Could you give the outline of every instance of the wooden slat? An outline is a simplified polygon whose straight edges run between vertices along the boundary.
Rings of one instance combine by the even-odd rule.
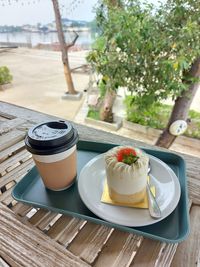
[[[170,244],[157,242],[157,241],[150,240],[145,238],[141,244],[131,265],[132,266],[136,266],[141,265],[142,267],[151,266],[159,267],[160,266],[170,267],[175,253],[178,246],[178,243]],[[188,206],[189,212],[192,205],[192,201],[190,199],[189,201]],[[146,253],[146,250],[148,250],[148,253]]]
[[[1,202],[8,207],[10,207],[10,206],[13,201],[13,197],[12,199],[11,195],[7,196],[6,198],[3,198],[5,199]]]
[[[15,168],[16,164],[20,164],[20,161],[24,159],[25,158],[30,156],[30,153],[28,151],[24,150],[22,150],[22,151],[11,157],[6,160],[2,163],[1,162],[0,169],[0,174],[3,174],[8,169],[8,171],[10,171]],[[11,167],[10,169],[7,168]]]
[[[5,185],[6,190],[7,190],[11,188],[16,184],[15,181],[12,181],[8,183]]]
[[[1,162],[6,158],[9,156],[10,156],[17,151],[25,147],[25,145],[24,141],[25,140],[21,141],[6,149],[0,152],[0,162]]]
[[[56,119],[58,118],[54,116],[50,116],[46,114],[35,111],[21,107],[6,103],[1,101],[0,103],[1,107],[0,114],[1,115],[7,118],[11,118],[12,119],[17,117],[20,118],[27,120],[32,123],[38,123],[54,119]],[[39,117],[38,115],[39,113]]]
[[[125,243],[119,254],[112,265],[112,267],[118,267],[118,266],[122,267],[126,267],[130,266],[131,263],[136,252],[138,245],[139,241],[140,243],[141,238],[138,236],[130,234]],[[164,266],[163,264],[162,266]]]
[[[178,243],[173,244],[159,243],[161,242],[152,241],[148,239],[144,239],[140,246],[136,255],[131,265],[132,266],[136,266],[140,263],[142,267],[145,266],[161,266],[170,267],[177,248],[178,247]],[[152,250],[149,253],[153,255],[152,256],[150,260],[149,256],[144,256],[145,252],[148,246],[150,246]],[[192,201],[193,200],[189,199],[188,204],[188,205],[189,212],[192,206]],[[141,263],[140,258],[144,258],[142,257],[146,257],[148,258],[144,259],[144,263]],[[153,244],[149,245],[149,244],[151,242]],[[150,262],[147,261],[151,260],[150,261]]]
[[[69,216],[63,215],[55,222],[55,223],[47,232],[46,234],[52,238],[56,240],[59,238],[60,238],[67,226],[73,218]]]
[[[25,157],[21,160],[20,159],[20,163],[23,163],[27,161],[31,158],[32,158],[32,155],[29,155]],[[11,168],[8,168],[7,171],[10,171]]]
[[[7,112],[3,112],[1,109],[0,113],[0,117],[5,118],[7,120],[15,119],[17,117],[13,115],[12,115]],[[2,105],[2,104],[1,103],[1,105]]]
[[[145,238],[142,242],[142,243],[137,252],[135,256],[131,265],[129,266],[151,267],[155,267],[156,265],[157,259],[162,250],[162,243],[154,240],[147,239]]]
[[[22,203],[17,203],[12,209],[14,212],[22,217],[26,216],[27,213],[31,211],[30,210],[33,208],[30,206],[26,205]]]
[[[13,198],[12,198],[11,194],[13,187],[10,188],[1,195],[0,196],[0,202],[4,203],[4,204],[7,203],[8,203],[12,202]],[[3,202],[5,201],[5,203]]]
[[[18,203],[14,198],[12,201],[12,206],[9,208],[12,208]]]
[[[24,122],[25,124],[25,120],[24,119],[16,118],[14,119],[5,121],[1,123],[0,130],[0,135],[1,135],[10,131],[18,126],[23,124]]]
[[[113,229],[103,226],[95,224],[91,222],[87,222],[73,241],[69,246],[68,249],[76,255],[81,255],[82,258],[86,261],[92,263],[102,249],[105,243],[108,239],[112,233]]]
[[[93,231],[93,227],[91,227],[91,231],[87,238],[86,237],[87,246],[84,247],[80,255],[80,257],[89,263],[93,263],[96,258],[102,249],[102,248],[106,242],[109,238],[113,230],[111,228],[103,226],[98,226],[95,232]]]
[[[45,210],[41,209],[37,211],[29,220],[29,222],[33,224],[39,228],[40,230],[44,230],[53,219],[53,218],[57,216],[57,213],[55,213]]]
[[[31,209],[26,215],[27,221],[29,219],[37,212],[38,208],[35,208],[35,207]]]
[[[43,209],[39,209],[29,220],[30,223],[36,226],[50,213],[50,211]]]
[[[47,229],[52,222],[57,216],[59,214],[51,212],[40,221],[41,222],[37,224],[37,227],[41,230],[43,231]]]
[[[7,206],[11,203],[13,199],[11,195],[9,195],[5,198],[4,199],[2,202],[3,204]],[[12,189],[12,188],[16,183],[13,181],[9,183],[9,186],[6,186],[7,190]]]
[[[9,267],[11,265],[8,265],[0,256],[0,267]]]
[[[200,207],[196,205],[193,205],[190,213],[191,229],[190,234],[188,240],[181,243],[178,247],[175,255],[172,262],[171,267],[175,267],[180,266],[180,267],[191,266],[200,266],[200,228],[199,224],[200,220]]]
[[[184,155],[184,159],[186,160],[187,174],[189,178],[190,180],[190,178],[199,179],[200,177],[199,178],[200,173],[199,166],[200,162],[200,158],[186,155]]]
[[[83,226],[87,222],[77,218],[72,218],[65,229],[62,233],[62,234],[58,239],[57,241],[61,244],[65,246],[69,246],[68,245],[74,238],[78,233]]]
[[[190,180],[188,182],[189,196],[193,203],[199,205],[200,205],[200,179],[190,178]]]
[[[9,196],[5,198],[2,202],[5,206],[10,207],[11,203],[12,203],[12,199],[11,196]]]
[[[23,125],[18,126],[17,129],[22,131],[27,132],[30,128],[34,126],[36,124],[34,122],[26,121],[27,122],[23,123]]]
[[[25,162],[8,173],[2,177],[0,177],[0,188],[1,188],[11,181],[16,180],[14,181],[18,181],[20,176],[21,177],[24,176],[34,165],[33,161],[30,158],[29,160]]]
[[[21,166],[21,164],[26,162],[30,159],[29,155],[27,158],[26,156],[26,160],[24,160],[25,158],[22,159],[18,161],[13,163],[13,164],[6,168],[7,169],[3,171],[0,173],[3,177],[4,176],[8,173],[9,173],[14,170],[16,170],[17,167]]]
[[[130,234],[128,233],[116,230],[114,230],[107,242],[105,246],[103,248],[101,252],[98,256],[95,262],[94,261],[94,266],[97,267],[108,266],[112,266],[112,265],[120,254],[121,251],[126,243],[127,239],[128,239]]]
[[[178,243],[172,244],[168,244],[164,243],[163,242],[162,247],[160,254],[158,255],[157,264],[156,266],[158,266],[158,264],[161,266],[170,267],[171,265],[171,263],[173,259],[174,255],[176,252],[178,245]]]
[[[2,193],[4,194],[0,195],[0,201],[4,203],[5,200],[7,203],[9,198],[9,203],[12,202],[12,198],[13,199],[11,195],[12,187],[11,187],[4,192]],[[15,177],[15,182],[19,182],[17,181],[21,180],[21,178],[25,175],[21,175],[23,176]]]
[[[21,131],[17,130],[15,130],[3,135],[3,138],[0,138],[0,151],[4,150],[5,149],[10,147],[11,146],[24,139],[25,133]]]
[[[8,120],[8,119],[0,115],[0,123],[1,123]]]
[[[84,262],[51,239],[30,225],[28,226],[20,222],[11,211],[0,203],[0,245],[1,249],[0,252],[0,256],[13,266],[21,267],[22,266],[39,266],[43,267],[47,266],[49,267],[62,266],[69,266],[73,267],[78,266],[89,266]]]
[[[49,222],[48,227],[45,228],[45,233],[47,233],[47,232],[57,221],[62,215],[63,214],[57,213],[56,212],[56,216]]]
[[[0,196],[0,202],[5,202],[3,201],[7,198],[10,198],[10,202],[12,199],[11,195],[12,189],[13,188],[10,188],[1,195]]]

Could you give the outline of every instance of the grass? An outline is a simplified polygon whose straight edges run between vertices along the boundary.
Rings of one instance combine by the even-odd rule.
[[[166,126],[173,106],[164,104],[158,103],[153,104],[150,109],[142,110],[139,106],[135,105],[131,105],[132,97],[133,96],[129,96],[125,99],[125,103],[127,114],[127,120],[131,122],[150,127],[156,129],[164,129]],[[191,121],[188,126],[188,128],[184,135],[190,137],[200,139],[200,113],[193,110],[189,110],[189,116],[188,116]],[[87,117],[97,120],[100,120],[99,115],[99,111],[90,108],[88,112]]]
[[[87,117],[97,120],[100,120],[99,113],[99,111],[93,110],[91,107],[88,112]]]
[[[131,105],[132,98],[133,97],[129,96],[125,99],[125,103],[127,111],[127,120],[131,122],[140,124],[141,125],[148,126],[155,129],[163,129],[166,127],[169,117],[171,113],[172,107],[171,105],[162,104],[160,103],[156,103],[151,106],[151,108],[145,110],[141,109],[138,105]],[[184,135],[189,137],[196,138],[200,139],[200,113],[193,110],[189,110],[189,116],[188,116],[191,121],[188,126],[188,128]]]

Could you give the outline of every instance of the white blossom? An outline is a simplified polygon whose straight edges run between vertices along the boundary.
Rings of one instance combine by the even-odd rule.
[[[117,53],[120,53],[121,49],[120,47],[117,47],[116,50]]]

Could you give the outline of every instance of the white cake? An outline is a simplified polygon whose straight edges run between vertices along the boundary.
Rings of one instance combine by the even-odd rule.
[[[116,202],[123,203],[136,203],[142,201],[145,195],[146,191],[147,176],[149,159],[147,155],[140,149],[129,146],[118,146],[108,151],[105,155],[105,165],[109,194],[112,200]],[[132,155],[128,158],[129,164],[122,162],[127,161],[127,157],[128,153]],[[133,159],[129,160],[133,154]]]

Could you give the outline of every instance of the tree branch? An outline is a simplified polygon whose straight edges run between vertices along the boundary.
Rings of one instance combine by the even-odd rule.
[[[74,46],[74,45],[76,42],[79,36],[77,32],[75,31],[72,32],[75,34],[74,40],[66,46],[67,48],[68,49],[73,46]]]

